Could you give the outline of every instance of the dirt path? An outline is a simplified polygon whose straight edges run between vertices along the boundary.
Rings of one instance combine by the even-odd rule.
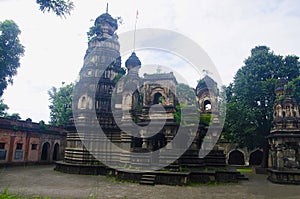
[[[54,165],[46,165],[42,166],[14,167],[4,168],[0,168],[0,192],[7,188],[13,193],[19,193],[25,195],[39,195],[51,197],[68,198],[154,198],[212,198],[228,198],[232,199],[253,198],[300,198],[300,186],[292,185],[283,185],[273,184],[267,181],[265,175],[249,175],[250,180],[236,184],[213,185],[181,186],[170,186],[164,185],[146,186],[133,183],[125,183],[117,182],[111,178],[100,176],[76,175],[57,172],[53,170]]]

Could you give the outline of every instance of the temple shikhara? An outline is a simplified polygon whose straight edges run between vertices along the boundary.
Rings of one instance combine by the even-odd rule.
[[[220,131],[219,127],[217,102],[219,90],[215,81],[207,75],[200,80],[196,88],[192,89],[195,95],[193,102],[189,102],[177,94],[176,87],[178,83],[173,73],[163,73],[145,74],[140,78],[139,69],[143,67],[142,62],[134,51],[125,61],[126,70],[121,67],[120,46],[115,32],[118,27],[117,20],[112,18],[107,12],[97,17],[93,28],[94,34],[89,43],[84,60],[84,64],[80,72],[80,79],[76,86],[76,91],[73,101],[74,118],[76,126],[70,126],[68,135],[64,161],[57,163],[56,170],[72,173],[110,174],[116,172],[111,166],[120,170],[161,170],[178,171],[184,169],[191,169],[202,170],[207,166],[222,167],[226,165],[224,152],[215,148],[205,157],[199,158],[199,150],[210,152],[213,147],[211,142],[218,139],[218,133],[207,134],[207,130],[210,124],[215,124],[211,131]],[[99,133],[100,126],[103,133]],[[205,137],[205,145],[202,144]]]

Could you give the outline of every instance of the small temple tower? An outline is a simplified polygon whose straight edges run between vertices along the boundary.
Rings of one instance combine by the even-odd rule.
[[[284,89],[287,84],[287,80],[280,80],[276,87],[275,94],[276,92],[276,99],[273,108],[273,121],[274,125],[272,130],[267,138],[270,146],[269,155],[269,159],[268,163],[269,167],[268,171],[269,175],[269,180],[273,182],[279,183],[296,184],[300,184],[300,126],[299,107],[295,99],[291,98],[291,89],[289,88]]]

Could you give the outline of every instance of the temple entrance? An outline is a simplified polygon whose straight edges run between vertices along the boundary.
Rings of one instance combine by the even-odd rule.
[[[59,145],[57,142],[54,147],[53,156],[53,160],[55,161],[59,160]]]
[[[153,104],[161,104],[162,102],[162,94],[158,92],[156,93],[155,93],[154,97]]]
[[[249,165],[260,165],[262,162],[263,156],[263,152],[260,150],[258,149],[254,151],[250,154],[249,161]]]
[[[204,103],[204,110],[207,111],[211,111],[212,105],[211,107],[211,102],[209,100],[205,100]]]
[[[44,161],[49,161],[50,157],[50,153],[49,155],[50,149],[50,144],[47,142],[43,144],[42,149],[41,160]]]
[[[241,151],[237,150],[233,150],[233,151],[229,153],[228,164],[233,165],[245,165],[245,162],[244,155]]]

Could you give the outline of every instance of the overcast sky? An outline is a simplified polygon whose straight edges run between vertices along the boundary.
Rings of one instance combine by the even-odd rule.
[[[49,122],[49,97],[47,93],[52,86],[59,87],[62,82],[70,83],[75,81],[83,64],[83,59],[87,46],[87,38],[86,33],[93,24],[93,20],[105,11],[107,1],[109,5],[109,12],[113,17],[122,16],[123,24],[119,26],[118,34],[133,30],[137,8],[139,12],[137,28],[158,28],[172,30],[189,37],[204,49],[215,65],[224,84],[228,85],[232,81],[237,70],[243,65],[243,61],[250,55],[250,50],[257,45],[267,45],[277,54],[285,55],[290,54],[300,55],[300,1],[268,0],[226,0],[222,1],[216,0],[164,1],[130,0],[126,1],[110,0],[106,1],[94,0],[74,0],[75,8],[66,19],[58,17],[51,13],[41,13],[35,0],[0,0],[0,21],[11,19],[15,21],[22,32],[20,36],[21,43],[25,46],[25,55],[21,59],[21,65],[14,79],[14,84],[6,89],[3,96],[5,103],[9,105],[9,113],[19,112],[22,119],[31,118],[36,122],[43,120]],[[149,52],[138,54],[142,62],[149,60]],[[162,61],[152,56],[154,58],[151,63],[160,65]]]

